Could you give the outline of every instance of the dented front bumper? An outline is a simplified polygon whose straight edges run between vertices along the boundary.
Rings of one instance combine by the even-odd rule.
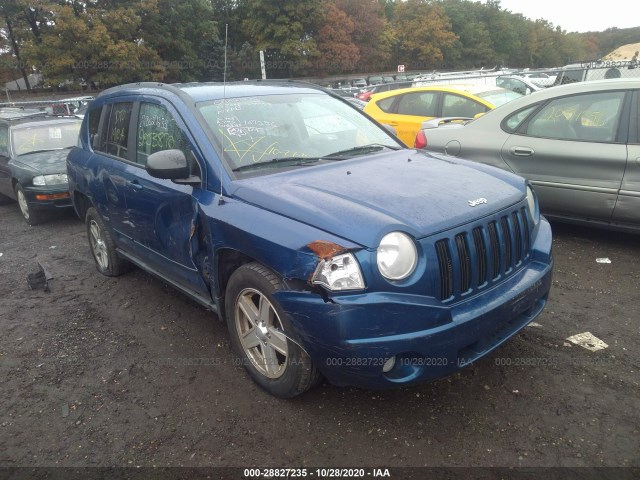
[[[312,292],[302,291],[281,291],[274,295],[288,315],[298,342],[307,352],[316,366],[332,384],[371,388],[381,388],[425,382],[450,374],[487,354],[522,329],[542,312],[547,301],[552,279],[552,262],[549,231],[542,250],[537,250],[531,261],[517,273],[490,289],[454,304],[446,305],[433,297],[383,292],[334,295],[327,300]]]

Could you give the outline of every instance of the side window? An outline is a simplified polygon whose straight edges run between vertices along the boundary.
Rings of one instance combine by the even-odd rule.
[[[95,149],[98,149],[100,144],[99,131],[98,132],[102,107],[94,108],[89,111],[88,126],[89,138],[91,146]]]
[[[416,92],[402,95],[398,103],[398,114],[418,116],[431,117],[437,116],[436,108],[437,104],[437,92]]]
[[[188,160],[190,157],[190,150],[189,143],[181,129],[171,114],[161,105],[146,103],[141,103],[137,133],[137,149],[136,162],[140,164],[145,165],[149,155],[158,151],[176,149],[183,151]]]
[[[527,128],[526,134],[539,137],[569,140],[578,140],[596,142],[614,142],[624,98],[625,92],[605,92],[601,93],[577,95],[558,99],[551,102],[546,106],[532,119]]]
[[[504,122],[503,126],[506,131],[511,132],[516,131],[522,122],[524,120],[528,117],[530,113],[538,107],[538,105],[535,105],[528,108],[519,111],[507,118]]]
[[[473,118],[477,114],[486,112],[488,108],[471,99],[463,97],[458,95],[445,93],[444,97],[442,115],[444,117],[468,117]]]
[[[8,127],[4,126],[0,126],[0,156],[9,156],[8,147]]]
[[[383,111],[386,113],[391,113],[391,108],[394,102],[396,97],[390,97],[386,98],[376,102],[377,106]]]
[[[125,159],[129,159],[128,148],[129,123],[132,109],[132,103],[114,103],[108,115],[106,135],[105,141],[101,150],[109,154]]]

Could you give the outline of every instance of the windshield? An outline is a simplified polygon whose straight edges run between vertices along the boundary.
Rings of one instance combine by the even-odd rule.
[[[496,107],[500,106],[506,103],[515,99],[524,96],[514,91],[504,89],[498,90],[492,90],[476,94],[477,96],[492,104]]]
[[[14,128],[11,133],[13,149],[16,156],[42,151],[61,149],[68,148],[75,145],[77,142],[81,121],[60,122],[43,124],[26,127]]]
[[[341,101],[323,93],[306,94],[271,95],[235,98],[209,102],[198,107],[220,148],[224,148],[224,157],[231,170],[238,172],[252,170],[262,173],[272,172],[274,168],[286,168],[307,166],[328,161],[335,161],[388,148],[397,149],[401,147],[393,137],[355,109]],[[371,146],[376,148],[361,148]]]

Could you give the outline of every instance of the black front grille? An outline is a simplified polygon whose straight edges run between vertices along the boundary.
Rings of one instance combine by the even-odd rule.
[[[478,270],[477,283],[478,285],[482,285],[486,282],[487,274],[487,252],[483,235],[483,230],[480,226],[473,229],[473,236],[475,251],[476,249]]]
[[[466,293],[512,274],[529,256],[530,243],[529,228],[526,210],[522,208],[483,224],[473,227],[470,232],[456,232],[454,236],[441,239],[434,243],[439,266],[440,277],[439,294],[441,300],[447,300],[454,296]]]
[[[435,245],[439,263],[440,279],[440,298],[442,299],[449,298],[453,293],[453,268],[447,240],[437,241]]]

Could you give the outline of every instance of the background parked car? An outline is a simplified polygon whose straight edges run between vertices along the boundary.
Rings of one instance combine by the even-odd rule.
[[[437,128],[438,121],[428,122],[416,138],[415,146],[492,165],[524,176],[533,183],[544,214],[555,219],[635,232],[640,231],[640,154],[639,110],[640,80],[618,79],[578,83],[554,87],[516,100],[463,125],[448,125]]]
[[[377,93],[385,92],[402,88],[406,88],[412,85],[410,81],[404,82],[396,82],[392,83],[380,84],[370,87],[360,92],[355,95],[358,99],[366,102],[370,100],[371,96]]]
[[[556,78],[556,73],[534,72],[528,72],[526,73],[519,73],[518,76],[520,76],[543,88],[553,86]]]
[[[536,91],[542,90],[543,88],[528,80],[528,79],[515,76],[498,76],[496,79],[496,85],[499,87],[511,90],[522,95],[527,95],[532,93]]]
[[[66,170],[66,157],[70,148],[76,144],[81,123],[80,119],[73,117],[50,117],[43,113],[5,111],[0,111],[0,204],[16,200],[25,221],[33,226],[45,220],[47,210],[71,207]]]
[[[461,85],[457,84],[422,87],[414,87],[396,90],[374,95],[365,108],[365,112],[381,123],[391,126],[395,129],[399,138],[408,145],[412,146],[416,135],[425,120],[436,117],[466,117],[471,118],[521,96],[517,93],[503,88],[479,85]]]

